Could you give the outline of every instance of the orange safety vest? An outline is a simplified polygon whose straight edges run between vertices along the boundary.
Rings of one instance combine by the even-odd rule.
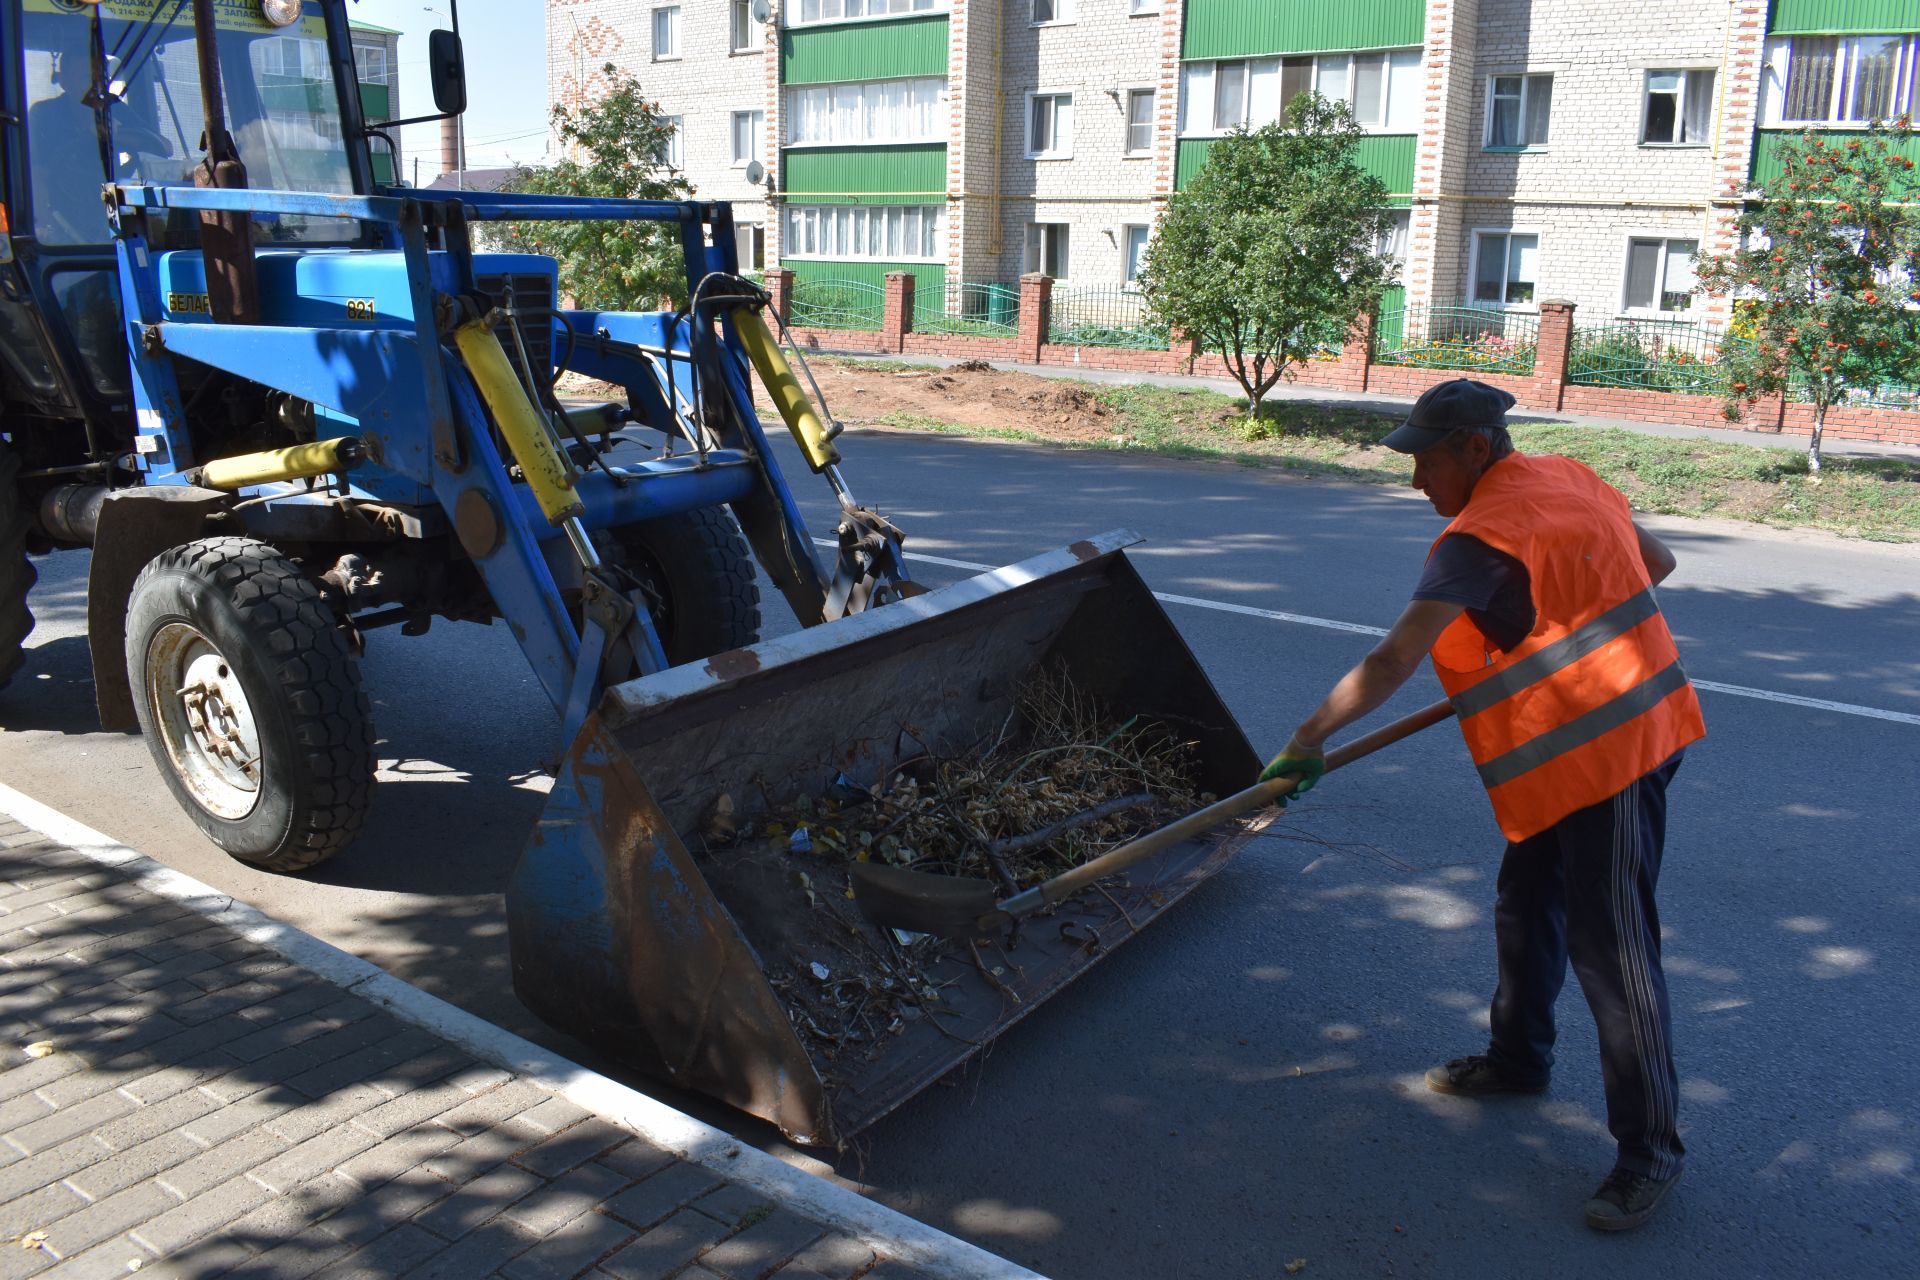
[[[1652,591],[1626,497],[1571,458],[1508,454],[1479,479],[1466,506],[1440,536],[1464,532],[1517,559],[1529,572],[1536,619],[1532,632],[1512,650],[1500,651],[1464,613],[1443,631],[1430,652],[1505,835],[1515,842],[1539,833],[1571,813],[1609,798],[1706,733],[1701,710]]]

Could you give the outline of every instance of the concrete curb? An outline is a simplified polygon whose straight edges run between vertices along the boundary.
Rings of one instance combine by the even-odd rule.
[[[749,1187],[804,1216],[852,1236],[890,1258],[945,1280],[1046,1280],[1042,1276],[736,1141],[724,1132],[459,1009],[318,938],[276,920],[202,882],[171,869],[0,782],[0,812],[91,859],[119,869],[147,891],[177,901],[334,984],[596,1114],[623,1125],[658,1146],[729,1181]]]

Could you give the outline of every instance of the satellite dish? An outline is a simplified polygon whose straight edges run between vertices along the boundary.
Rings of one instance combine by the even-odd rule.
[[[772,9],[771,0],[752,0],[750,13],[754,22],[764,25],[772,20]]]
[[[759,161],[750,161],[745,168],[745,178],[749,184],[757,186],[761,185],[766,175],[765,167]]]

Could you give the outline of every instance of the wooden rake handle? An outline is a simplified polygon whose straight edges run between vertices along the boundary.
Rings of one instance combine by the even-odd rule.
[[[1198,835],[1230,819],[1280,801],[1295,791],[1296,779],[1278,778],[1240,791],[1000,903],[997,911],[1015,919],[1067,898],[1095,880],[1135,864],[1169,846]],[[1326,772],[1331,772],[1455,715],[1451,703],[1443,700],[1342,745],[1326,756]]]

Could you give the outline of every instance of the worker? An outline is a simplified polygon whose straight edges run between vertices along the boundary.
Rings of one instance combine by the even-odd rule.
[[[1414,458],[1413,483],[1449,523],[1433,546],[1410,603],[1378,646],[1338,682],[1260,777],[1292,776],[1305,793],[1322,775],[1327,737],[1385,703],[1428,654],[1455,710],[1508,846],[1498,876],[1495,921],[1498,973],[1487,1052],[1453,1059],[1425,1075],[1434,1091],[1476,1098],[1545,1091],[1553,1062],[1554,1008],[1570,959],[1597,1023],[1610,1132],[1617,1142],[1616,1165],[1585,1205],[1586,1223],[1598,1230],[1628,1230],[1649,1219],[1682,1173],[1684,1148],[1676,1127],[1677,1085],[1655,897],[1664,840],[1667,790],[1686,746],[1705,735],[1700,708],[1651,589],[1675,568],[1672,552],[1633,521],[1627,499],[1576,460],[1515,452],[1504,419],[1515,398],[1478,380],[1456,379],[1429,389],[1383,443]]]

